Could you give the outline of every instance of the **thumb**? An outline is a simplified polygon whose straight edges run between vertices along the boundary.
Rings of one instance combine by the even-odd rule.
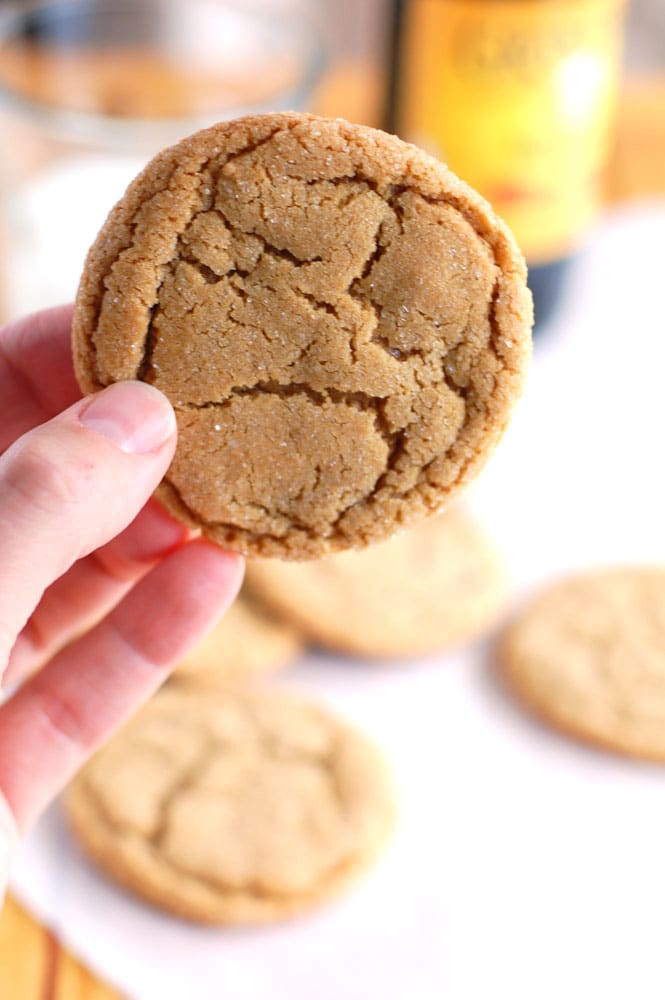
[[[82,400],[48,422],[19,438],[0,458],[0,565],[8,585],[0,597],[0,672],[18,635],[47,587],[81,557],[109,541],[133,520],[165,473],[174,452],[176,437],[175,415],[167,399],[153,387],[141,382],[121,382]]]

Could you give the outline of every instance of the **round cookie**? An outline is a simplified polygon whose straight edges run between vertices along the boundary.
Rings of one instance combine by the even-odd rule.
[[[313,705],[271,690],[206,692],[175,688],[161,690],[141,713],[89,762],[67,791],[66,804],[71,825],[88,854],[125,887],[159,907],[194,921],[215,924],[241,924],[277,920],[305,910],[336,892],[376,854],[392,825],[394,808],[391,788],[383,760],[365,738]]]
[[[497,652],[502,676],[516,697],[543,720],[580,739],[626,754],[665,762],[665,567],[615,567],[598,569],[554,583],[530,600],[502,635]]]
[[[245,588],[216,627],[179,663],[172,675],[174,681],[202,687],[222,687],[232,681],[245,681],[280,668],[296,657],[302,651],[303,642],[298,632],[285,621],[277,616],[262,602],[254,599]]]
[[[389,541],[363,551],[338,554],[322,561],[303,564],[259,561],[247,565],[247,579],[254,590],[279,613],[296,624],[309,639],[321,646],[361,656],[384,657],[420,655],[474,638],[493,624],[505,603],[505,573],[497,552],[476,523],[461,510],[455,509],[425,521]]]
[[[221,545],[253,555],[306,559],[388,538],[396,528],[439,508],[480,468],[504,430],[522,385],[530,349],[531,306],[523,260],[508,230],[487,203],[429,155],[385,133],[345,122],[291,113],[243,118],[200,132],[159,154],[131,185],[109,217],[89,253],[78,292],[73,328],[74,365],[83,390],[92,392],[121,379],[143,379],[165,392],[175,407],[179,426],[178,450],[158,494],[173,514]]]

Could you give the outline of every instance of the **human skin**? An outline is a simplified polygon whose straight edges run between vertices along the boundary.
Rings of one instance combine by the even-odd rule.
[[[234,599],[242,579],[243,559],[193,535],[149,498],[169,465],[177,441],[174,414],[166,398],[154,388],[126,381],[83,399],[73,374],[70,346],[71,307],[62,307],[34,315],[0,330],[0,563],[4,585],[0,590],[0,680],[13,691],[0,707],[0,900],[5,886],[17,836],[28,828],[89,755],[162,683],[171,667],[201,638]]]

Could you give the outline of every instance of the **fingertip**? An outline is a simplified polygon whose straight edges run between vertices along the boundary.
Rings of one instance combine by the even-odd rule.
[[[177,662],[222,616],[234,600],[241,586],[244,570],[244,559],[236,553],[230,553],[199,537],[179,547],[159,563],[109,616],[109,620],[124,636],[127,642],[140,651],[143,659],[164,668]]]
[[[160,543],[164,540],[164,553],[160,550],[159,554],[165,554],[166,550],[178,547],[181,544],[192,541],[198,537],[198,532],[173,516],[159,500],[152,496],[138,516],[135,523],[141,521],[142,537],[156,537]]]
[[[219,593],[221,599],[228,599],[226,605],[230,604],[237,594],[242,584],[245,570],[245,559],[241,554],[224,549],[204,537],[199,537],[188,543],[186,547],[189,551],[188,556],[192,564],[192,569],[205,584]]]

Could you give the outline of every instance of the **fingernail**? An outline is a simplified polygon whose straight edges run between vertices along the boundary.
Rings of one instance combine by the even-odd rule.
[[[106,438],[124,452],[130,454],[145,454],[155,450],[165,443],[176,431],[175,415],[166,397],[155,388],[144,382],[118,382],[103,390],[91,399],[79,413],[79,422],[86,428]]]

